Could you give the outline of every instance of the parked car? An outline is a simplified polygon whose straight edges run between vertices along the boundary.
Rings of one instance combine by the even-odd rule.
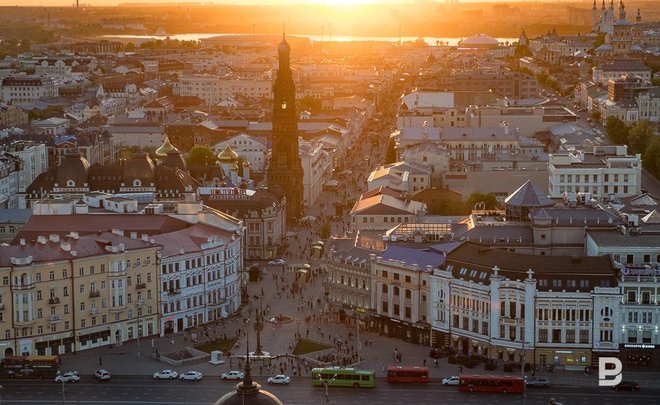
[[[110,372],[104,369],[99,369],[94,372],[94,377],[99,381],[109,381],[111,378]]]
[[[623,381],[618,384],[617,385],[612,387],[612,389],[617,391],[621,390],[630,391],[639,391],[641,386],[637,383],[632,381]]]
[[[193,371],[188,371],[188,372],[181,374],[179,378],[183,381],[185,380],[192,381],[199,381],[203,378],[203,374],[201,372]]]
[[[172,370],[166,369],[167,370],[162,370],[157,372],[153,375],[153,379],[157,380],[164,379],[168,379],[170,380],[175,379],[179,376],[177,372]]]
[[[443,379],[442,382],[443,385],[459,385],[459,376],[451,376]]]
[[[80,377],[77,371],[70,371],[72,372],[67,372],[63,374],[58,374],[55,378],[55,382],[58,383],[78,382],[80,379]]]
[[[285,260],[280,258],[276,259],[275,259],[268,262],[268,265],[283,265],[285,264]]]
[[[267,378],[267,382],[269,384],[283,384],[288,385],[290,382],[290,377],[285,375],[278,375]]]
[[[544,377],[538,377],[534,376],[532,377],[527,377],[526,380],[526,385],[529,387],[548,387],[550,386],[550,382],[548,378]]]
[[[244,375],[243,372],[239,371],[229,371],[229,372],[221,374],[221,376],[220,376],[222,380],[238,380],[243,379]]]

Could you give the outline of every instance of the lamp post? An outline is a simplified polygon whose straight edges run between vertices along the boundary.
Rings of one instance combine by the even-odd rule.
[[[526,402],[526,386],[525,369],[524,371],[525,363],[525,356],[526,358],[525,349],[525,343],[526,343],[523,339],[522,343],[521,364],[521,375],[523,382],[523,404],[527,403]]]
[[[140,335],[141,325],[141,310],[144,305],[144,301],[142,299],[138,299],[136,305],[132,307],[137,310],[137,322],[136,326],[137,344],[137,357],[141,357]]]

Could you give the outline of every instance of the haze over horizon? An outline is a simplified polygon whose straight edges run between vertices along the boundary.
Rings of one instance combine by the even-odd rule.
[[[258,5],[262,6],[273,5],[323,5],[349,7],[353,5],[378,4],[400,4],[435,3],[444,4],[448,1],[438,0],[410,1],[411,0],[249,0],[245,1],[233,0],[193,1],[165,0],[147,0],[129,1],[107,0],[79,0],[80,5],[103,6],[142,5],[152,4],[155,5],[173,5],[177,4],[188,5],[232,5],[236,6],[249,5]],[[75,5],[75,0],[0,0],[0,6],[41,7],[69,7]],[[506,3],[514,3],[523,2],[527,0],[508,0],[504,2],[497,0],[461,0],[460,3],[489,3],[493,2]],[[566,3],[590,3],[590,0],[574,1],[566,1]],[[555,2],[550,0],[535,1],[536,3],[551,2]]]

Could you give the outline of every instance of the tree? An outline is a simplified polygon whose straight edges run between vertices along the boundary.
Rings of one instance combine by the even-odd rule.
[[[397,162],[396,161],[396,152],[395,148],[396,142],[394,138],[391,138],[386,151],[385,160],[385,164],[389,164]]]
[[[324,223],[320,229],[319,234],[319,235],[321,239],[325,239],[329,238],[330,234],[330,226],[328,222]]]
[[[605,35],[604,33],[600,33],[596,38],[593,43],[593,47],[594,49],[597,48],[605,43]]]
[[[212,164],[216,161],[216,157],[213,151],[207,147],[201,146],[194,146],[188,154],[187,160],[189,165],[208,165]]]
[[[652,126],[648,120],[639,121],[630,127],[628,131],[628,138],[627,142],[631,153],[643,153],[645,150],[649,142],[653,136],[654,131]]]
[[[600,121],[601,119],[601,115],[599,111],[598,110],[594,110],[591,114],[591,118],[596,121]]]
[[[321,111],[322,106],[321,104],[321,100],[310,96],[306,96],[299,100],[300,110],[307,110],[313,113],[317,113],[317,112]]]
[[[643,154],[643,165],[656,179],[660,179],[660,137],[654,136],[650,141],[645,150]]]
[[[616,117],[610,116],[612,117],[608,117],[606,124],[606,133],[609,139],[614,143],[620,145],[626,144],[628,139],[628,129],[625,124],[622,120]]]
[[[499,203],[495,195],[491,193],[484,193],[476,192],[471,194],[467,201],[469,209],[473,209],[477,203],[484,202],[486,210],[496,209]]]

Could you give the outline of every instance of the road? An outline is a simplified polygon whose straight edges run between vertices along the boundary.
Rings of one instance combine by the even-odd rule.
[[[131,378],[121,377],[105,383],[98,383],[88,377],[75,384],[65,385],[65,402],[62,401],[62,386],[49,381],[2,381],[2,404],[54,404],[59,403],[110,404],[154,404],[173,405],[177,404],[206,405],[211,404],[234,387],[234,383],[208,378],[200,382],[156,381],[142,377]],[[604,388],[560,387],[529,389],[526,398],[521,395],[466,393],[457,392],[456,387],[445,387],[438,383],[407,385],[391,385],[379,378],[376,389],[330,388],[329,393],[329,404],[399,404],[403,405],[424,404],[454,404],[481,405],[485,404],[504,405],[524,404],[545,405],[551,397],[565,405],[576,404],[620,405],[625,404],[660,405],[660,390],[647,390],[632,393],[613,392]],[[294,378],[290,386],[265,386],[285,404],[326,404],[323,388],[311,387],[309,378]]]

